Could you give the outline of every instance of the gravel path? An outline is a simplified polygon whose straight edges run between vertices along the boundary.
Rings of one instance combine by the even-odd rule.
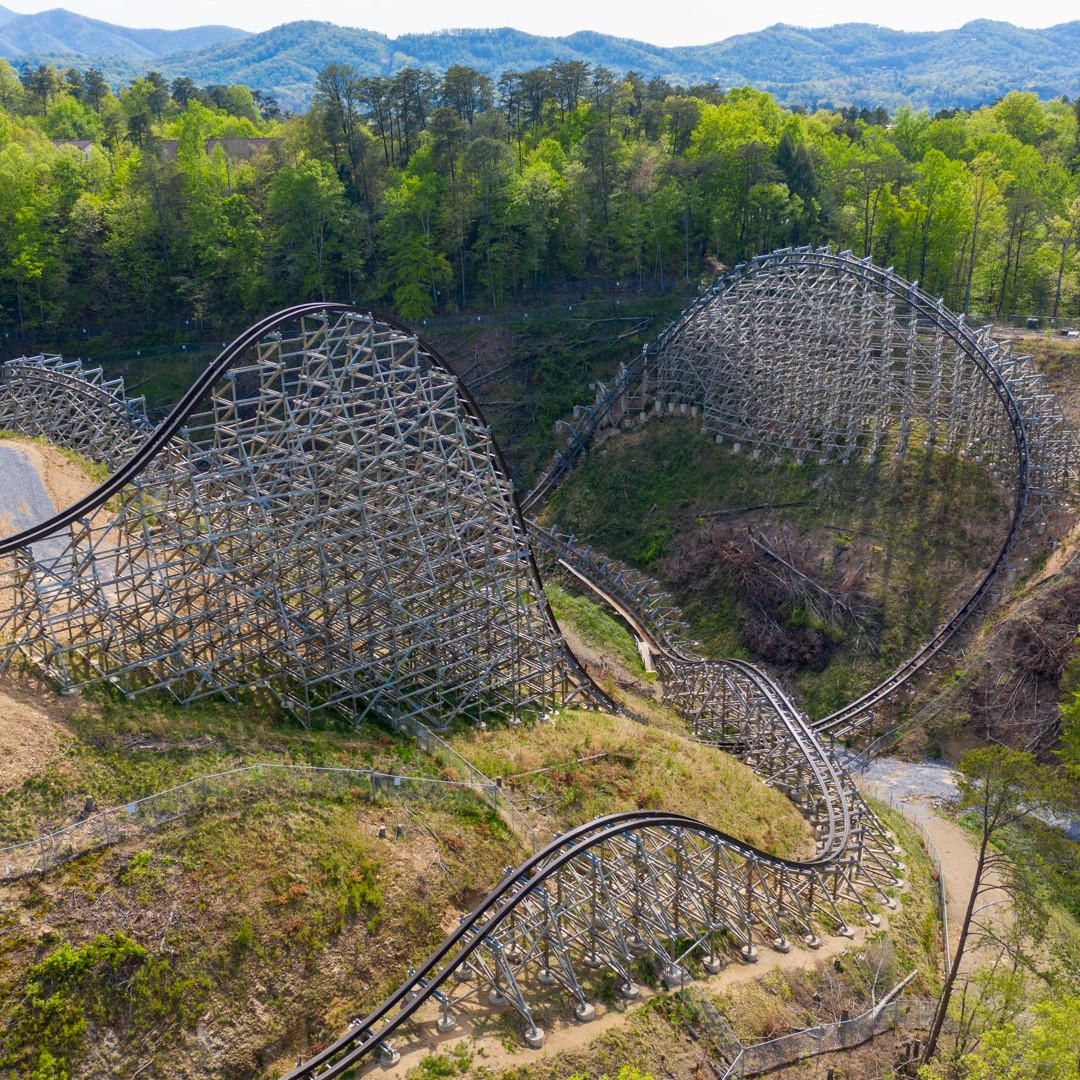
[[[56,514],[56,509],[45,489],[37,469],[31,460],[23,451],[0,440],[0,535],[9,536],[48,518]],[[41,561],[58,558],[66,546],[65,538],[43,540],[31,546],[35,557]]]
[[[915,763],[887,757],[871,759],[867,765],[864,759],[847,751],[837,753],[842,762],[856,777],[863,777],[886,789],[900,801],[914,796],[951,802],[959,798],[954,769],[944,762],[927,760]]]
[[[884,788],[897,799],[903,801],[915,800],[929,802],[954,802],[958,797],[955,770],[945,762],[926,760],[919,762],[910,762],[886,757],[871,759],[868,765],[862,757],[839,749],[837,755],[856,779],[865,778]],[[1054,818],[1048,822],[1062,828],[1072,840],[1080,842],[1080,817],[1072,816],[1067,818]]]

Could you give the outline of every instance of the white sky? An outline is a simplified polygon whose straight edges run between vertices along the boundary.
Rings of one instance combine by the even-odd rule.
[[[455,27],[491,27],[510,26],[536,34],[563,35],[579,30],[593,30],[663,45],[703,44],[782,22],[798,25],[827,26],[842,22],[874,22],[898,29],[917,30],[955,28],[974,18],[1005,20],[1036,29],[1080,18],[1075,0],[1044,0],[1017,8],[1014,0],[952,0],[948,3],[911,0],[907,4],[872,6],[861,0],[826,0],[811,5],[795,0],[777,0],[763,5],[702,0],[662,0],[658,3],[603,0],[589,4],[567,0],[550,0],[512,5],[496,0],[459,0],[451,3],[420,0],[367,6],[340,0],[187,0],[183,3],[147,5],[146,0],[0,0],[1,5],[24,14],[62,6],[87,16],[126,26],[176,28],[216,22],[257,32],[296,19],[318,19],[375,30],[392,36]]]

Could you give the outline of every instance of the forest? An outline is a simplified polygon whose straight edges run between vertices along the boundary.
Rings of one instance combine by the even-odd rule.
[[[492,79],[472,67],[452,66],[441,75],[411,67],[389,77],[366,77],[341,64],[320,73],[311,109],[302,115],[284,114],[272,97],[239,85],[206,87],[151,71],[115,94],[100,71],[42,65],[19,72],[0,59],[0,330],[22,338],[192,320],[234,326],[241,318],[306,298],[344,299],[394,312],[406,320],[535,304],[565,282],[619,282],[646,293],[691,288],[739,261],[783,245],[830,244],[895,268],[973,319],[1045,317],[1066,324],[1080,318],[1080,104],[1018,92],[974,111],[791,111],[755,88],[679,87],[570,60]]]

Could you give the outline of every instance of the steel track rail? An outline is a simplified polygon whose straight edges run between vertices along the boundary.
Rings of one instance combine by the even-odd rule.
[[[766,675],[753,665],[739,660],[708,661],[685,652],[645,615],[632,600],[619,592],[567,542],[533,522],[529,522],[530,536],[536,544],[552,552],[559,563],[621,615],[651,651],[665,662],[676,677],[685,676],[687,669],[704,674],[716,671],[722,678],[728,670],[735,672],[748,682],[768,704],[790,741],[804,758],[827,808],[826,834],[815,862],[826,863],[838,858],[847,849],[851,835],[852,812],[848,805],[844,784],[835,763],[823,749],[790,698]],[[717,741],[728,749],[739,745],[739,739]]]
[[[345,305],[310,303],[285,309],[256,323],[222,351],[211,365],[191,385],[161,424],[151,430],[146,439],[129,459],[125,462],[105,481],[85,496],[53,516],[19,533],[0,539],[0,556],[47,538],[97,510],[142,472],[178,433],[212,387],[239,359],[243,354],[282,321],[331,310],[345,312],[353,309]]]
[[[479,947],[485,936],[500,925],[522,899],[532,894],[546,878],[595,845],[631,831],[663,827],[689,829],[768,870],[792,874],[815,881],[819,874],[838,870],[837,860],[844,861],[851,817],[843,797],[843,786],[834,770],[819,768],[808,739],[795,727],[788,725],[788,736],[808,759],[831,819],[827,839],[813,858],[802,862],[774,857],[680,814],[629,812],[578,827],[508,875],[486,900],[425,963],[415,977],[399,989],[359,1025],[290,1076],[309,1075],[332,1057],[331,1069],[320,1076],[339,1075],[385,1039],[436,991],[449,972]],[[350,305],[315,303],[286,309],[260,321],[229,345],[187,391],[159,427],[154,429],[115,473],[84,498],[44,522],[0,542],[0,555],[46,538],[98,509],[141,473],[182,429],[207,393],[255,345],[278,324],[306,316],[355,313]],[[738,669],[759,688],[778,716],[798,716],[793,707],[750,666]],[[606,708],[626,712],[598,688],[567,651],[567,661],[590,694]],[[514,501],[514,515],[536,582],[542,581],[520,506]],[[479,405],[458,379],[463,406],[474,420],[486,428]],[[359,318],[370,318],[412,336],[403,325],[370,313],[356,313]],[[505,478],[510,475],[499,447],[491,440],[492,454]],[[453,376],[452,370],[435,352],[423,346],[432,361]],[[686,664],[690,660],[673,648],[669,654],[673,663]],[[402,1006],[396,1018],[385,1019],[394,1006]],[[369,1032],[381,1022],[377,1034]],[[555,617],[546,609],[553,626]]]
[[[352,314],[387,326],[417,340],[422,350],[440,370],[454,378],[466,412],[480,427],[489,432],[490,428],[474,395],[443,358],[402,323],[378,313],[335,302],[312,302],[286,308],[264,318],[245,331],[224,349],[188,389],[158,427],[150,427],[145,418],[129,409],[131,425],[150,428],[145,441],[109,478],[81,499],[49,518],[19,533],[0,539],[0,556],[52,536],[97,510],[139,475],[183,428],[185,424],[217,382],[253,347],[278,325],[307,316]],[[528,532],[519,501],[513,490],[510,469],[501,448],[493,437],[488,439],[494,462],[510,488],[512,510],[533,575],[538,583],[542,580],[535,556],[527,540]],[[600,707],[622,715],[633,715],[592,680],[568,647],[564,647],[564,663],[579,683]],[[558,627],[546,596],[541,588],[543,606],[551,628]],[[32,374],[47,381],[56,377],[50,370],[42,369]],[[100,387],[92,387],[98,397],[102,397]]]

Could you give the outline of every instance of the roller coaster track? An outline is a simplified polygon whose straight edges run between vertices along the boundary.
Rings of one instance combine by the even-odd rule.
[[[791,700],[769,676],[748,662],[732,659],[716,661],[702,659],[674,637],[669,628],[670,612],[656,613],[658,606],[641,600],[657,596],[657,589],[638,575],[630,587],[623,583],[636,577],[631,571],[553,531],[530,522],[530,535],[535,545],[621,616],[650,653],[661,679],[665,702],[687,721],[696,738],[729,751],[751,766],[765,782],[786,792],[814,824],[822,852],[833,859],[858,847],[858,859],[885,876],[890,872],[883,854],[891,848],[885,832],[849,778]]]
[[[19,650],[63,684],[78,685],[105,677],[135,692],[157,686],[179,695],[177,672],[189,672],[186,701],[206,692],[231,692],[221,681],[221,638],[226,638],[228,678],[236,688],[276,686],[278,697],[299,712],[356,701],[367,689],[339,677],[360,647],[366,659],[368,704],[394,723],[420,718],[443,724],[482,689],[503,689],[503,699],[486,694],[492,708],[550,706],[584,692],[606,708],[624,711],[590,682],[555,630],[502,455],[472,395],[438,356],[396,321],[342,304],[298,304],[261,320],[225,348],[156,427],[74,366],[41,357],[0,365],[9,400],[0,395],[0,423],[30,434],[63,438],[70,423],[80,431],[64,445],[82,451],[90,442],[76,419],[87,398],[98,415],[123,418],[111,441],[132,448],[103,484],[47,520],[0,540],[0,557],[14,557],[16,606],[0,616],[12,640],[0,668]],[[378,575],[363,645],[351,642],[359,534],[375,541],[366,555]],[[107,644],[104,658],[90,651],[91,677],[72,678],[65,656],[81,647],[59,637],[57,625],[88,633],[69,613],[98,612],[89,639]],[[353,453],[357,463],[342,490],[334,492],[335,471],[314,461],[307,442],[327,430],[323,445]],[[60,570],[34,560],[32,544],[71,531],[67,561]],[[212,647],[192,657],[173,622],[195,624]],[[123,528],[103,529],[92,516],[122,497]],[[253,630],[236,633],[237,609],[246,592]],[[323,596],[337,592],[340,626],[328,627]],[[390,453],[358,444],[384,427]],[[101,566],[126,588],[127,610],[114,603],[121,586],[101,583]],[[403,659],[396,661],[384,642],[402,638]],[[289,521],[294,476],[303,501]],[[191,579],[200,583],[202,609],[189,600]],[[271,659],[282,643],[295,669]],[[299,336],[282,343],[282,328],[300,323]],[[243,379],[263,381],[254,391],[235,389]],[[214,413],[195,415],[210,395]],[[437,487],[422,469],[446,477]],[[218,484],[208,497],[202,486],[208,478]],[[130,633],[141,621],[159,628]],[[296,554],[306,543],[312,555],[305,561]],[[448,638],[458,643],[452,654],[441,647]],[[321,338],[309,323],[331,327]],[[446,627],[448,607],[460,628]],[[97,438],[93,453],[109,460]],[[270,574],[273,592],[257,580]],[[298,684],[307,700],[290,697]]]
[[[691,657],[653,635],[651,646],[664,660],[668,686],[677,687],[672,703],[694,726],[698,736],[723,745],[755,763],[768,781],[803,802],[819,836],[823,858],[835,858],[850,848],[853,821],[847,803],[846,787],[835,765],[807,729],[801,715],[773,682],[750,665],[737,663],[711,664]],[[63,531],[73,523],[87,518],[134,481],[181,431],[203,399],[246,353],[282,321],[337,312],[347,316],[353,310],[344,305],[308,304],[271,315],[242,334],[202,374],[158,427],[145,432],[145,424],[131,422],[145,436],[132,455],[94,491],[48,520],[0,541],[0,557]],[[564,659],[578,684],[603,708],[624,714],[627,710],[596,686],[567,648]],[[480,423],[483,418],[476,400],[461,386],[463,404]],[[504,477],[509,473],[498,446],[492,441],[492,452]],[[531,546],[525,547],[535,581],[541,579]],[[640,610],[633,617],[642,636],[650,635]],[[533,528],[532,536],[550,547],[556,540]],[[523,537],[529,530],[515,506],[518,527]],[[408,334],[404,327],[378,315],[378,321]],[[591,567],[593,587],[603,587],[595,566]],[[48,366],[40,373],[47,379],[55,374]],[[443,363],[429,349],[434,363]],[[544,601],[548,619],[555,622]],[[574,558],[567,547],[565,558]]]
[[[477,988],[459,989],[475,978],[483,989],[491,986],[490,1004],[514,1006],[526,1023],[526,1040],[538,1046],[543,1040],[524,992],[559,985],[577,1002],[575,1012],[581,1020],[591,1017],[591,1006],[574,967],[605,967],[616,972],[618,993],[631,999],[639,994],[629,969],[637,956],[647,952],[660,959],[664,980],[678,986],[686,956],[695,948],[706,947],[705,969],[718,970],[721,962],[712,945],[719,934],[732,936],[748,960],[756,955],[755,941],[767,940],[785,952],[794,933],[816,946],[815,918],[825,918],[837,933],[850,933],[847,921],[822,887],[823,878],[836,871],[835,859],[801,863],[751,851],[746,845],[689,817],[662,812],[635,811],[601,818],[566,833],[509,873],[402,985],[367,1016],[354,1020],[345,1034],[287,1074],[285,1080],[339,1076],[378,1048],[392,1061],[392,1037],[428,999],[440,1004],[439,1030],[451,1030],[458,1003],[477,996]],[[783,896],[782,904],[761,903],[762,896]],[[443,989],[456,974],[458,993]]]
[[[293,319],[325,312],[353,310],[344,304],[310,303],[296,306],[265,318],[248,329],[228,346],[188,389],[162,422],[156,426],[149,426],[145,437],[131,456],[125,461],[99,486],[55,515],[20,532],[0,539],[0,557],[55,535],[74,523],[93,514],[140,475],[178,434],[208,393],[245,353],[284,319]],[[43,369],[36,377],[47,380],[56,376],[59,371],[54,367]],[[96,394],[99,403],[115,406],[112,395]],[[132,424],[139,425],[139,419],[132,410]]]
[[[205,398],[231,386],[217,407],[241,431],[280,401],[279,380],[304,372],[304,418],[342,383],[320,351],[318,334],[305,329],[295,350],[282,360],[266,342],[285,322],[300,320],[389,328],[414,349],[405,365],[410,392],[433,370],[441,401],[458,401],[439,414],[438,439],[459,409],[492,468],[484,489],[506,509],[505,541],[488,559],[499,568],[472,596],[498,613],[514,595],[519,608],[540,604],[544,625],[513,653],[514,680],[528,680],[525,703],[568,701],[581,694],[607,709],[626,711],[596,686],[562,642],[546,602],[530,537],[619,609],[658,657],[669,699],[703,741],[719,744],[742,757],[765,781],[788,793],[815,828],[816,852],[804,862],[778,858],[687,817],[660,812],[633,812],[598,820],[571,831],[515,869],[399,989],[334,1043],[291,1072],[289,1077],[341,1075],[378,1047],[392,1058],[389,1040],[426,1000],[441,1005],[440,1028],[449,1030],[455,1008],[490,987],[490,1004],[509,1004],[523,1017],[529,1042],[542,1041],[527,997],[559,986],[576,1002],[575,1015],[582,1021],[592,1014],[582,972],[607,967],[627,996],[634,993],[631,964],[643,951],[658,960],[668,981],[676,981],[691,953],[704,951],[706,971],[719,968],[723,941],[752,959],[760,943],[786,950],[796,938],[815,946],[819,929],[848,934],[852,910],[876,922],[868,897],[893,906],[888,890],[898,884],[891,841],[796,708],[774,683],[748,663],[700,661],[650,622],[649,609],[573,546],[528,526],[510,490],[506,463],[487,431],[479,406],[446,364],[398,323],[342,305],[318,303],[288,309],[262,320],[227,347],[155,429],[130,410],[127,421],[133,449],[97,489],[48,520],[0,541],[0,556],[14,559],[17,587],[33,580],[41,598],[51,571],[35,567],[30,545],[72,530],[73,569],[100,569],[77,545],[95,514],[121,498],[136,529],[164,538],[204,567],[216,550],[191,529],[197,503],[179,502],[183,512],[170,518],[169,503],[129,494],[145,477],[175,461],[197,475],[211,456],[191,442],[187,428]],[[349,577],[369,574],[352,548],[343,563],[345,583],[324,574],[298,617],[287,608],[299,586],[277,604],[283,625],[259,645],[258,660],[301,625],[308,637],[291,655],[305,661],[314,649],[312,625],[336,610],[331,585],[351,597]],[[455,599],[435,559],[462,542],[461,533],[441,533],[395,581],[403,590],[422,572],[435,582],[430,606],[414,619],[438,646],[441,608]],[[272,458],[285,480],[302,474],[326,430],[309,417],[303,429],[288,428],[292,457]],[[415,395],[408,406],[378,415],[410,454],[426,448]],[[386,665],[409,687],[433,667],[406,669],[374,634],[369,671]],[[248,502],[258,515],[230,523],[224,541],[235,545],[283,494],[277,488]],[[24,361],[4,366],[11,382],[66,378],[55,363]],[[341,665],[364,659],[335,642],[333,678],[345,683],[339,701],[364,699]],[[298,581],[308,564],[293,550],[303,537],[297,523],[280,553]],[[491,638],[490,619],[467,623],[479,651]],[[231,458],[214,449],[229,469],[253,471],[242,446]],[[255,396],[237,387],[237,372],[264,380]],[[549,639],[562,673],[558,684],[545,664]],[[350,329],[329,343],[330,359],[353,340]],[[415,708],[437,709],[442,699],[417,695]],[[483,669],[489,680],[506,679],[496,659]],[[364,378],[377,381],[383,372],[377,360],[363,369]],[[401,472],[387,483],[396,494],[411,482]],[[473,464],[459,483],[475,487],[480,468]],[[444,502],[455,479],[431,484]],[[323,529],[331,508],[312,520],[309,533]],[[379,707],[392,717],[395,700],[384,699]],[[264,346],[255,369],[244,359]],[[619,397],[609,395],[601,407],[617,409]],[[348,400],[342,417],[358,425]],[[416,520],[434,521],[429,503]],[[272,440],[257,427],[259,445]]]
[[[570,442],[521,503],[526,515],[535,511],[564,478],[598,432],[619,419],[635,389],[656,382],[656,395],[664,393],[656,372],[682,336],[704,336],[714,322],[709,315],[743,288],[778,271],[827,273],[850,280],[902,304],[910,312],[909,331],[912,345],[918,333],[930,332],[951,342],[958,356],[974,368],[972,374],[986,386],[1003,415],[1015,460],[1010,517],[1006,534],[987,571],[957,611],[917,651],[877,686],[812,725],[817,732],[841,738],[866,724],[874,708],[931,665],[982,604],[1004,570],[1021,535],[1031,498],[1050,498],[1075,483],[1075,450],[1061,417],[1052,412],[1053,403],[1041,389],[1025,358],[998,360],[1004,349],[990,341],[987,330],[974,330],[915,285],[848,253],[832,254],[827,250],[799,249],[771,253],[738,267],[702,296],[630,365],[623,367],[579,423],[570,427]],[[785,298],[769,295],[764,302],[781,307]],[[1040,430],[1038,447],[1033,446],[1029,427]],[[1043,476],[1044,487],[1033,486],[1032,474]],[[898,409],[911,410],[910,392]],[[698,349],[716,348],[715,343],[707,341]],[[874,362],[874,352],[868,349],[865,361]],[[935,374],[940,394],[941,371]],[[774,342],[763,346],[766,357]]]

